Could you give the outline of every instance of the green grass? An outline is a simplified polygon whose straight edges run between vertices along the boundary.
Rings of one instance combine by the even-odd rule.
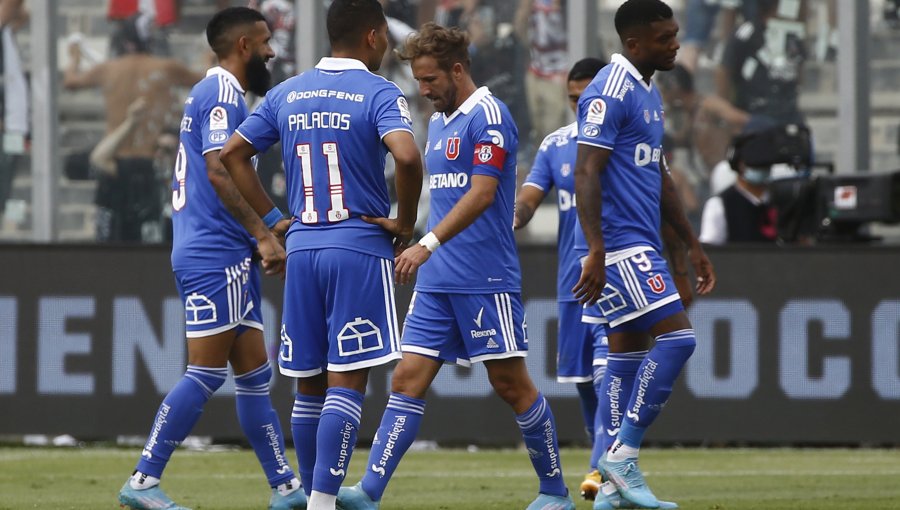
[[[843,449],[648,449],[642,449],[642,465],[657,496],[679,502],[684,509],[711,510],[807,510],[900,509],[900,450]],[[536,492],[536,481],[524,450],[482,450],[474,454],[460,450],[409,453],[399,468],[383,502],[384,510],[497,509],[524,509]],[[40,508],[67,509],[117,509],[116,492],[132,469],[139,451],[135,449],[82,448],[78,449],[0,448],[0,510]],[[257,509],[265,507],[269,492],[251,451],[177,452],[166,473],[165,488],[175,500],[196,510],[217,509]],[[569,490],[577,491],[587,460],[587,451],[567,449],[562,452]],[[360,478],[367,450],[357,451],[347,482],[354,483]],[[577,501],[578,510],[591,509],[589,502]]]

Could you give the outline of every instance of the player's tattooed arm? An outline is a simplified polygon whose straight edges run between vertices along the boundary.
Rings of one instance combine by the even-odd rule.
[[[685,214],[676,188],[663,158],[660,165],[662,180],[660,206],[663,221],[671,226],[677,236],[688,248],[690,261],[695,271],[697,282],[696,290],[698,294],[703,295],[709,293],[715,285],[716,277],[712,264],[706,255],[691,226]]]
[[[522,228],[529,223],[541,201],[542,201],[546,194],[543,190],[531,185],[523,185],[520,191],[515,204],[513,228],[516,229]]]
[[[664,247],[669,259],[673,279],[680,296],[682,302],[685,307],[689,306],[693,300],[693,292],[689,276],[688,260],[686,246],[677,235],[669,223],[663,222],[661,229],[661,236],[663,241]]]
[[[602,208],[600,174],[605,170],[611,154],[610,150],[579,143],[575,171],[576,211],[589,248],[589,253],[583,265],[581,277],[573,289],[576,298],[583,304],[593,304],[599,299],[606,284],[605,267],[605,247],[602,234],[601,223]]]
[[[257,239],[258,249],[266,275],[284,275],[286,256],[284,248],[273,232],[268,229],[261,218],[274,208],[274,204],[264,190],[250,158],[257,153],[254,147],[240,136],[234,134],[226,144],[222,151],[214,151],[206,154],[207,173],[213,186],[226,208],[247,231]]]
[[[258,239],[264,237],[268,231],[260,216],[251,208],[248,202],[244,199],[228,172],[219,160],[218,151],[213,151],[205,154],[207,173],[209,180],[222,202],[235,219],[252,235]]]

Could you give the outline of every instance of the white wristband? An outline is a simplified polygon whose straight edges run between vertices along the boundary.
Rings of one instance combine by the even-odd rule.
[[[429,232],[419,240],[418,244],[426,248],[429,252],[433,253],[441,244],[437,237],[433,232]]]

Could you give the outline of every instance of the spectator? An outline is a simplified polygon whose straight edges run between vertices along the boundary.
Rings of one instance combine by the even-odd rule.
[[[273,34],[270,43],[276,56],[269,62],[273,83],[278,83],[296,74],[295,45],[295,32],[294,3],[286,0],[264,0],[260,2],[254,1],[250,3],[250,8],[257,8],[254,4],[259,3],[259,10],[265,17]]]
[[[516,32],[521,40],[527,42],[531,52],[531,60],[526,77],[526,91],[534,136],[530,137],[539,140],[562,125],[567,124],[568,111],[565,84],[569,66],[566,25],[566,0],[520,0],[515,22]]]
[[[747,113],[734,107],[727,101],[715,95],[701,95],[695,89],[693,75],[685,66],[677,64],[672,71],[658,74],[657,83],[666,107],[666,126],[673,148],[683,148],[687,150],[688,157],[683,166],[686,178],[704,184],[704,188],[714,168],[725,159],[727,149],[733,137],[740,133],[750,117]]]
[[[769,183],[771,179],[771,165],[751,165],[747,163],[747,155],[756,151],[765,152],[771,150],[766,145],[766,139],[757,135],[761,132],[757,131],[736,137],[729,161],[737,176],[736,182],[721,193],[708,199],[703,210],[701,231],[699,239],[704,243],[717,245],[741,242],[767,243],[774,242],[777,236],[777,211],[769,202]]]
[[[719,96],[732,101],[736,107],[753,115],[764,115],[782,123],[803,123],[803,116],[799,110],[798,97],[801,68],[806,55],[802,40],[795,34],[785,30],[772,31],[770,23],[779,11],[779,0],[758,0],[758,17],[743,24],[734,32],[727,44],[719,67],[716,73],[716,85]]]
[[[120,173],[114,156],[121,144],[133,133],[147,114],[147,101],[142,96],[130,103],[124,122],[102,139],[90,153],[90,164],[96,173],[98,184],[95,202],[98,207],[96,227],[96,239],[101,242],[134,240],[139,239],[149,242],[157,242],[171,238],[171,229],[166,225],[162,213],[169,202],[167,194],[162,193],[170,177],[178,147],[178,132],[165,131],[158,136],[153,161],[153,173]]]
[[[168,31],[179,20],[180,0],[108,0],[107,18],[118,23],[134,23],[141,37],[145,40],[151,53],[162,55],[169,55]],[[112,46],[113,56],[120,56],[119,48]]]
[[[470,52],[472,60],[470,72],[475,82],[487,87],[507,105],[521,132],[528,134],[532,128],[526,91],[524,70],[527,64],[527,51],[515,37],[512,24],[505,22],[498,22],[498,10],[496,6],[486,5],[476,9],[470,19],[467,27],[471,40]]]
[[[681,42],[681,48],[679,52],[679,60],[690,72],[696,72],[700,54],[709,49],[708,45],[716,23],[716,19],[720,18],[718,32],[723,36],[730,35],[733,31],[740,13],[745,21],[756,19],[756,0],[687,0],[684,17],[686,21],[685,34]]]
[[[23,7],[23,0],[0,0],[0,55],[2,63],[0,68],[0,132],[3,141],[0,147],[0,219],[4,214],[6,202],[11,193],[13,180],[17,169],[26,151],[26,138],[29,131],[29,93],[26,77],[14,33],[26,23],[29,16]]]
[[[103,89],[107,115],[107,137],[126,121],[130,104],[139,96],[146,100],[146,114],[117,145],[114,153],[116,178],[121,195],[137,196],[146,191],[147,183],[156,182],[156,170],[153,163],[159,137],[167,126],[176,125],[177,114],[173,110],[179,103],[174,87],[188,87],[203,78],[202,74],[194,72],[176,60],[148,55],[147,41],[140,36],[133,19],[121,25],[113,39],[122,51],[123,55],[104,62],[87,71],[79,71],[81,51],[77,44],[70,45],[71,62],[64,75],[63,85],[68,89],[99,87]],[[126,241],[142,241],[141,224],[158,219],[156,208],[141,208],[147,216],[134,216],[134,204],[119,202],[122,208],[109,211],[118,218],[111,221],[122,226],[111,240]]]

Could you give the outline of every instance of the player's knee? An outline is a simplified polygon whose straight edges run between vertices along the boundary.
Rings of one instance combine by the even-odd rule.
[[[392,377],[391,386],[392,393],[398,393],[415,398],[424,398],[429,385],[429,381],[423,381],[421,376],[413,369],[401,362],[396,368]]]
[[[663,334],[656,337],[656,348],[677,351],[686,357],[690,356],[696,348],[696,340],[694,330],[687,328]]]
[[[192,381],[197,384],[208,398],[218,390],[224,383],[227,377],[227,368],[214,368],[192,365],[188,365],[186,372],[184,377]]]
[[[523,404],[533,402],[537,392],[530,380],[525,380],[515,377],[511,374],[502,374],[490,377],[490,381],[497,395],[506,402],[515,408],[522,407]]]
[[[257,368],[246,373],[234,376],[236,390],[239,394],[243,390],[253,390],[254,393],[268,393],[269,385],[273,372],[270,364],[267,361]]]
[[[296,387],[299,394],[307,396],[318,396],[325,397],[328,386],[327,374],[321,373],[311,377],[298,378]]]

